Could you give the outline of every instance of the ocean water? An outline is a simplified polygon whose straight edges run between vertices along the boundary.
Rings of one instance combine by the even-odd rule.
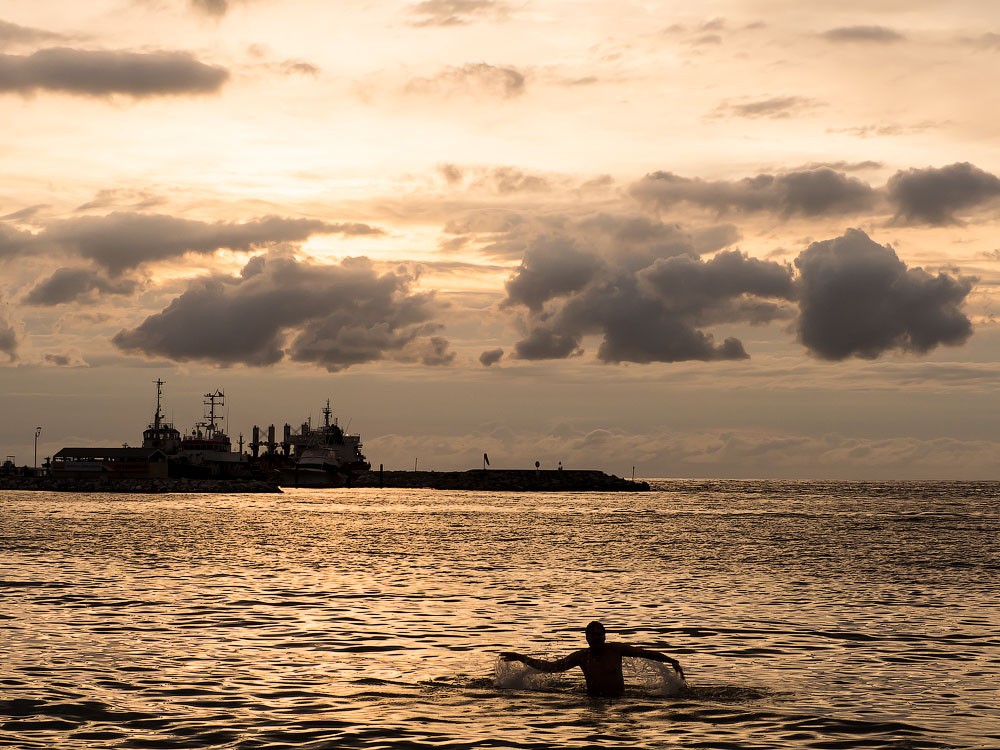
[[[204,495],[124,496],[0,492],[0,747],[50,748],[1000,748],[1000,484],[659,481],[645,494],[514,494],[393,490],[301,490],[278,496]],[[554,657],[583,646],[583,626],[601,618],[613,638],[664,651],[684,664],[689,686],[679,693],[646,661],[628,663],[628,694],[617,701],[589,699],[578,671],[548,677],[519,674],[496,658],[502,649]]]

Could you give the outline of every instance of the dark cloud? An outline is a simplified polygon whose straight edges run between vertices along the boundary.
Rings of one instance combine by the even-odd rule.
[[[487,350],[482,352],[479,357],[479,362],[485,367],[489,367],[500,362],[504,354],[504,350],[501,348]]]
[[[534,312],[540,312],[545,304],[552,299],[578,292],[593,280],[601,265],[601,261],[592,253],[578,250],[571,239],[561,237],[557,238],[540,238],[525,252],[521,265],[506,285],[507,296],[504,304],[508,306],[522,305]]]
[[[14,327],[6,318],[1,308],[0,310],[0,353],[6,355],[9,361],[15,361],[17,357],[18,339]]]
[[[230,7],[229,0],[190,0],[191,7],[197,11],[213,17],[220,17],[225,15],[228,11]]]
[[[88,367],[88,364],[79,353],[64,354],[58,353],[45,353],[44,360],[47,364],[58,367]]]
[[[890,28],[873,25],[860,25],[856,26],[842,27],[831,29],[823,33],[822,37],[831,42],[893,43],[905,40],[904,35]]]
[[[449,26],[464,25],[477,20],[506,18],[510,10],[508,3],[497,0],[425,0],[411,6],[411,12],[415,17],[414,26]]]
[[[0,49],[17,45],[36,44],[42,42],[50,42],[63,41],[67,38],[60,34],[40,29],[22,26],[12,23],[0,20]]]
[[[221,67],[205,65],[186,52],[167,51],[143,53],[116,51],[83,50],[61,47],[40,50],[28,56],[0,55],[0,92],[14,92],[27,94],[40,90],[57,91],[86,96],[100,97],[119,94],[140,98],[169,95],[214,93],[229,79],[229,72]]]
[[[511,66],[497,66],[485,63],[471,63],[458,67],[449,67],[432,77],[415,78],[406,85],[406,91],[414,94],[461,95],[487,95],[506,99],[519,96],[525,92],[525,75]]]
[[[526,337],[515,344],[515,358],[526,360],[561,359],[582,354],[580,347],[580,334],[570,334],[562,333],[542,325],[536,325]]]
[[[897,208],[896,222],[908,224],[925,223],[935,225],[944,225],[961,223],[955,214],[958,210],[974,208],[995,200],[1000,193],[1000,178],[968,163],[957,163],[941,168],[912,169],[898,172],[887,183],[888,195]]]
[[[37,243],[36,236],[29,232],[15,229],[5,224],[0,223],[0,261],[17,255],[26,254],[30,252],[34,249]]]
[[[141,288],[140,282],[132,279],[108,279],[92,269],[67,267],[59,269],[48,278],[37,284],[23,299],[26,304],[40,306],[51,306],[88,299],[95,302],[98,296],[109,295],[132,295]]]
[[[656,172],[649,174],[631,186],[629,193],[643,204],[661,210],[668,209],[681,202],[686,202],[724,214],[731,211],[753,212],[768,211],[788,216],[799,214],[809,216],[836,215],[872,209],[876,201],[876,192],[864,182],[828,168],[819,168],[774,175],[762,174],[737,181],[709,181],[682,177],[666,172]]]
[[[274,255],[250,263],[241,278],[215,276],[196,280],[163,311],[149,317],[136,328],[120,332],[112,341],[121,349],[181,361],[196,360],[222,364],[270,365],[285,359],[318,364],[332,371],[385,358],[439,365],[450,361],[446,340],[434,334],[442,327],[432,320],[441,310],[433,295],[410,292],[411,277],[398,273],[377,274],[371,262],[363,258],[348,259],[337,265],[321,265]]]
[[[51,224],[42,235],[42,239],[92,260],[113,274],[118,274],[146,263],[180,256],[186,253],[210,254],[222,249],[249,251],[272,244],[286,242],[300,242],[315,234],[338,234],[357,235],[382,234],[380,230],[365,224],[347,223],[329,223],[317,220],[266,216],[243,223],[229,222],[202,222],[165,215],[117,212],[103,217],[80,217]]]
[[[794,297],[791,268],[774,262],[751,259],[736,251],[722,251],[709,261],[700,260],[697,236],[678,227],[640,219],[602,214],[567,227],[580,233],[536,238],[526,251],[521,264],[508,282],[504,308],[526,310],[522,323],[526,335],[515,344],[514,357],[528,360],[562,358],[580,354],[584,336],[601,335],[597,357],[604,362],[661,362],[747,358],[747,354],[738,339],[727,339],[719,345],[705,328],[730,323],[756,324],[791,317],[786,302]],[[731,238],[728,232],[708,231],[702,240],[707,248]]]
[[[972,287],[974,279],[939,274],[935,277],[919,268],[909,270],[891,248],[877,244],[861,231],[852,228],[839,238],[811,244],[794,262],[800,274],[797,284],[800,310],[798,329],[801,342],[816,356],[828,360],[842,360],[852,356],[871,360],[891,350],[925,353],[940,345],[960,345],[973,333],[970,321],[960,309]]]
[[[796,96],[782,96],[744,102],[724,102],[717,107],[712,114],[713,117],[765,118],[772,119],[785,119],[797,114],[817,108],[823,104],[813,99]]]
[[[418,361],[425,366],[436,367],[446,366],[453,363],[456,355],[450,351],[450,342],[445,338],[438,336],[431,336],[415,342],[409,348],[411,355],[404,354],[396,357],[402,361]]]

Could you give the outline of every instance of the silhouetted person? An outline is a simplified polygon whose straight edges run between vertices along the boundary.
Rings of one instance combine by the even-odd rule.
[[[548,673],[563,672],[578,666],[584,673],[588,694],[595,697],[620,697],[624,692],[624,679],[622,671],[622,659],[627,656],[669,663],[681,678],[685,676],[678,661],[659,652],[640,648],[623,643],[606,642],[606,632],[602,623],[593,620],[586,627],[586,637],[589,648],[578,650],[556,661],[549,661],[528,657],[515,652],[504,652],[499,655],[505,661],[519,661],[536,670]]]

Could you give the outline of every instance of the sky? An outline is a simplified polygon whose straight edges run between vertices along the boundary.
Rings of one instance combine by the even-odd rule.
[[[498,0],[355,1],[285,0],[5,0],[0,17],[0,454],[31,465],[37,426],[39,461],[65,446],[137,445],[155,407],[156,379],[164,380],[164,412],[183,431],[202,418],[203,393],[226,392],[226,426],[234,441],[253,426],[318,420],[326,399],[376,467],[451,470],[478,467],[485,451],[496,468],[558,465],[645,476],[871,479],[1000,479],[996,386],[1000,338],[995,308],[1000,264],[1000,5],[988,0],[813,0],[675,0],[671,2]]]

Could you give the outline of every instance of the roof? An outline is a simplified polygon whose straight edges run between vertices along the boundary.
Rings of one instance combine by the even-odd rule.
[[[133,448],[98,447],[87,448],[68,447],[62,449],[53,456],[54,459],[87,459],[96,460],[101,459],[124,460],[153,460],[159,457],[165,458],[165,454],[160,449],[139,447]]]

